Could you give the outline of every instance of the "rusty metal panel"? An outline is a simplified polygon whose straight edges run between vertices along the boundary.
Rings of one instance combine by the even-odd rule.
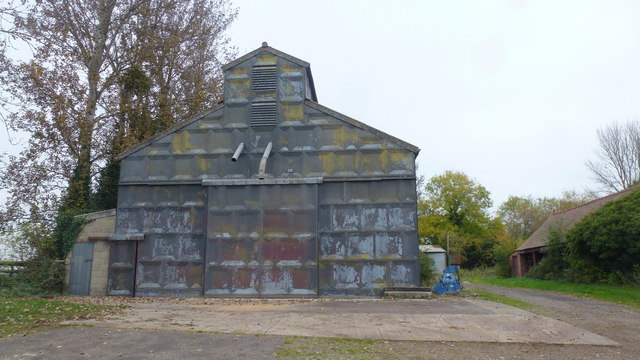
[[[415,199],[415,182],[411,180],[388,180],[371,182],[362,181],[325,183],[319,186],[319,286],[321,295],[379,295],[383,288],[389,286],[419,286],[417,226]]]
[[[131,241],[112,242],[110,266],[110,294],[149,296],[195,296],[202,295],[202,287],[204,263],[204,244],[206,221],[206,193],[201,185],[181,185],[179,186],[121,186],[119,193],[119,201],[116,219],[116,236],[130,234],[144,234],[144,239],[138,243]]]
[[[136,296],[202,296],[202,287],[204,252],[204,234],[149,234],[141,244],[138,250],[136,277]]]
[[[211,186],[209,190],[209,203],[206,251],[205,295],[212,296],[253,296],[313,295],[317,294],[317,243],[316,239],[317,195],[317,184],[260,185],[243,185]]]
[[[118,241],[110,243],[110,253],[108,275],[108,287],[107,294],[119,296],[133,296],[134,292],[134,278],[136,245],[136,241]]]

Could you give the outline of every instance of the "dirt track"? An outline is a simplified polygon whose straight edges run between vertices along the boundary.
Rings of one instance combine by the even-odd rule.
[[[483,285],[468,284],[472,287],[526,302],[536,306],[535,312],[546,316],[551,317],[606,337],[621,344],[615,347],[601,347],[579,346],[573,347],[569,358],[582,359],[604,358],[609,359],[640,359],[640,309],[630,307],[597,300],[589,298],[551,292],[535,290],[499,287]],[[542,354],[559,359],[564,357],[554,355],[553,346],[541,346]]]

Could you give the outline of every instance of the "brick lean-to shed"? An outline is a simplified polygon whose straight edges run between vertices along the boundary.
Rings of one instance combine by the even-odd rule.
[[[420,150],[412,145],[318,104],[309,64],[265,45],[224,66],[224,102],[121,154],[121,170],[115,232],[111,237],[108,294],[142,296],[265,296],[378,295],[385,286],[419,286],[419,274],[415,176],[415,158]]]

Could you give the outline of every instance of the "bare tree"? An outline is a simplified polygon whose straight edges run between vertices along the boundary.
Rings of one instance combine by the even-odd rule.
[[[599,143],[599,148],[596,153],[597,160],[593,161],[587,161],[586,165],[592,173],[595,181],[601,184],[607,192],[617,192],[629,187],[640,180],[640,123],[633,121],[623,125],[615,123],[597,131]]]

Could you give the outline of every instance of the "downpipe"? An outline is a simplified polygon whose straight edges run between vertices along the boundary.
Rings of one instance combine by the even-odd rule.
[[[272,149],[272,142],[269,142],[266,147],[260,162],[258,176],[259,179],[262,180],[265,178],[265,175],[267,160],[269,156]]]

